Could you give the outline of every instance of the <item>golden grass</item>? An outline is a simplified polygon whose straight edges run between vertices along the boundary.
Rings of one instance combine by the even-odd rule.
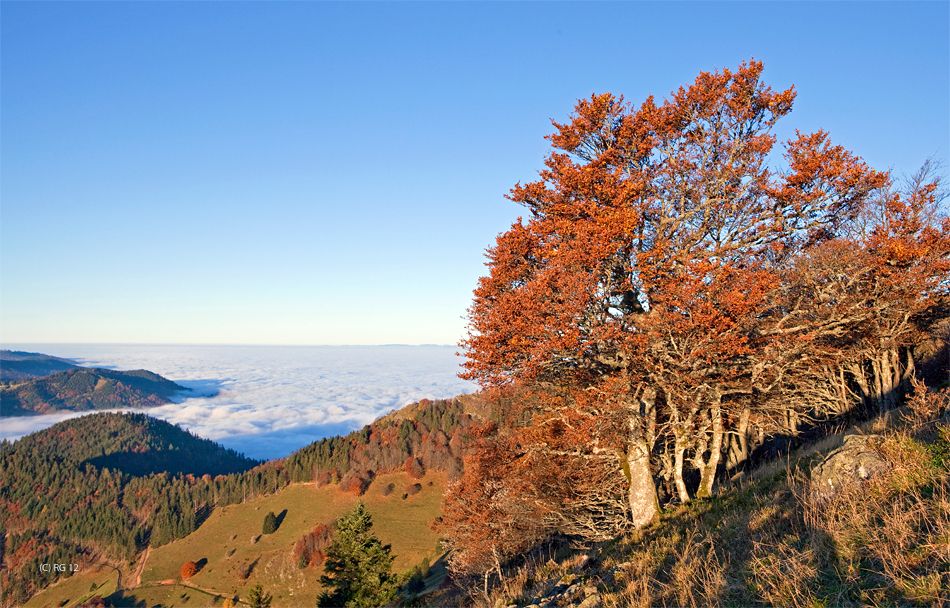
[[[109,599],[117,606],[122,607],[126,606],[135,607],[172,606],[179,608],[198,608],[223,607],[226,597],[178,584],[168,585],[143,585],[133,590],[126,590]]]
[[[249,589],[259,582],[274,598],[274,606],[314,606],[321,589],[319,583],[322,567],[298,569],[292,551],[296,542],[318,524],[333,521],[353,509],[358,500],[362,500],[372,515],[375,533],[384,544],[392,544],[395,572],[402,572],[437,554],[437,535],[428,528],[438,515],[445,484],[444,473],[429,473],[421,480],[422,492],[402,500],[404,488],[414,482],[404,472],[379,475],[362,497],[341,493],[335,485],[318,488],[311,484],[295,484],[274,495],[259,498],[244,504],[216,509],[197,531],[185,538],[152,550],[142,574],[142,586],[168,581],[182,583],[218,595],[244,598]],[[286,509],[287,513],[279,529],[272,535],[261,535],[264,518],[269,511],[279,514]],[[207,560],[200,573],[183,582],[178,572],[183,562]],[[248,580],[241,581],[236,572],[241,564],[254,565]],[[381,496],[380,487],[393,482],[397,489],[387,497]]]
[[[840,437],[825,438],[781,463],[773,463],[711,498],[673,507],[665,513],[660,523],[586,550],[597,559],[595,568],[578,569],[576,549],[550,556],[534,555],[513,566],[504,580],[497,584],[488,601],[473,592],[471,602],[476,606],[515,601],[522,606],[566,577],[598,587],[605,608],[644,606],[737,606],[768,605],[782,607],[857,606],[950,606],[950,429],[904,425],[895,414],[864,425],[867,431],[884,435],[877,448],[891,469],[830,501],[814,502],[808,472],[821,456],[841,443]]]
[[[59,606],[65,601],[66,608],[78,605],[83,601],[97,595],[104,597],[108,596],[115,592],[119,574],[116,569],[108,566],[100,566],[91,568],[62,580],[33,597],[25,604],[25,608],[38,608],[44,606]],[[91,589],[94,584],[96,589]]]

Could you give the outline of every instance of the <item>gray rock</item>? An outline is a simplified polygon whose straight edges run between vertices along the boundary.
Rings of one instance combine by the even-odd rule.
[[[811,474],[813,497],[818,500],[827,500],[837,495],[844,489],[888,470],[889,466],[874,449],[871,443],[880,436],[849,435],[845,438],[842,446],[834,450],[812,469]]]
[[[601,608],[601,599],[599,595],[595,593],[586,597],[576,608]]]

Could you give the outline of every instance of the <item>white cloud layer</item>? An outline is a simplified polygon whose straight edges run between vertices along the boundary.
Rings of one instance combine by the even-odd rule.
[[[268,459],[283,456],[322,437],[349,432],[390,411],[423,398],[446,398],[476,390],[476,386],[457,377],[461,361],[454,346],[201,346],[142,345],[18,344],[3,347],[71,358],[79,365],[127,370],[148,369],[193,390],[192,397],[186,392],[177,402],[143,411],[255,458]],[[12,440],[81,414],[55,414],[43,416],[0,419],[0,437]]]

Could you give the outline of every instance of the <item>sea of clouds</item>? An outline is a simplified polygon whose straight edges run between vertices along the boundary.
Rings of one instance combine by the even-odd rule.
[[[476,391],[476,385],[456,377],[462,361],[455,346],[185,346],[161,345],[3,344],[3,348],[41,353],[73,360],[77,365],[124,370],[147,369],[190,389],[172,403],[143,411],[257,459],[278,458],[323,437],[348,433],[393,410],[423,398],[438,399]],[[0,419],[0,438],[14,439],[87,412]]]

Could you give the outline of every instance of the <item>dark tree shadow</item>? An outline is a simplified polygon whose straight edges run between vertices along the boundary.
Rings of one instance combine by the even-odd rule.
[[[109,605],[115,608],[147,608],[146,600],[137,598],[134,594],[134,590],[119,590],[105,598]]]

